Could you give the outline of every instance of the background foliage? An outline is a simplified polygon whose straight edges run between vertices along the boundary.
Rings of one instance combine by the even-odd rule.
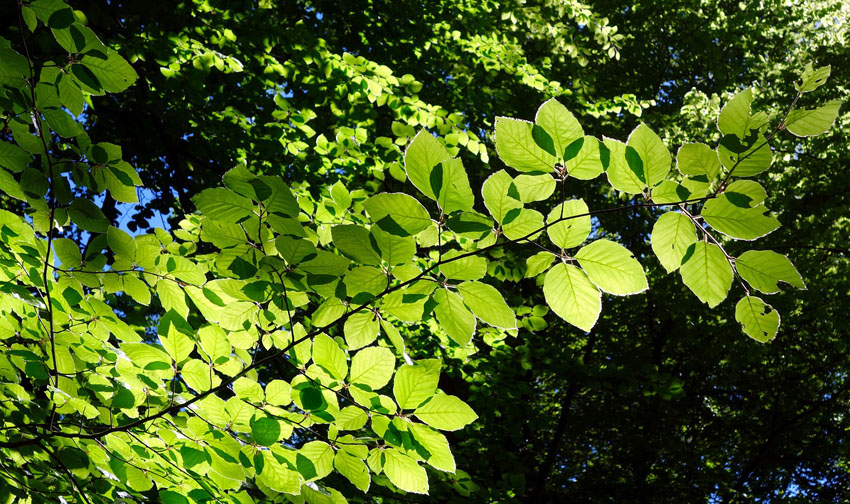
[[[450,157],[462,160],[479,211],[500,218],[479,189],[509,163],[499,143],[497,115],[532,120],[539,105],[554,96],[578,117],[586,135],[624,139],[642,120],[676,153],[682,143],[720,141],[714,117],[745,86],[754,86],[753,107],[773,129],[785,113],[807,62],[832,66],[827,86],[800,99],[804,110],[846,96],[848,7],[842,2],[594,2],[299,2],[73,3],[71,16],[60,1],[37,0],[19,11],[10,2],[2,35],[3,135],[4,281],[3,370],[4,496],[44,499],[201,501],[258,474],[234,499],[242,501],[323,475],[319,486],[299,486],[308,502],[342,498],[350,500],[446,502],[577,501],[842,502],[848,498],[846,331],[848,204],[846,113],[821,137],[772,137],[773,166],[758,179],[781,227],[755,244],[731,241],[725,246],[733,257],[751,249],[770,249],[790,256],[809,288],[762,297],[782,314],[782,329],[772,343],[763,346],[740,333],[734,302],[745,294],[736,279],[731,299],[710,310],[654,257],[650,235],[662,210],[648,207],[597,215],[592,237],[610,237],[631,251],[644,267],[650,290],[630,297],[604,296],[604,310],[589,334],[548,313],[540,281],[525,277],[538,248],[529,244],[493,249],[486,264],[486,283],[497,286],[517,317],[519,330],[451,328],[440,310],[420,324],[386,324],[354,315],[312,342],[312,360],[322,367],[299,375],[310,359],[299,350],[280,356],[287,343],[335,320],[312,310],[339,291],[315,276],[328,275],[337,260],[291,271],[314,253],[274,236],[303,233],[321,248],[337,248],[368,268],[388,259],[347,251],[332,226],[381,220],[364,202],[378,192],[405,192],[423,200],[403,153],[422,127],[440,136]],[[333,403],[350,404],[354,428],[369,409],[390,407],[384,399],[346,399],[359,392],[336,384],[385,385],[390,376],[353,378],[366,355],[383,363],[388,351],[395,367],[410,359],[423,363],[430,386],[470,404],[456,424],[419,420],[444,431],[376,432],[390,448],[382,475],[372,474],[369,494],[363,494],[362,451],[320,424]],[[264,247],[281,252],[279,263],[266,261],[263,275],[296,274],[295,282],[234,295],[233,284],[221,283],[217,303],[191,290],[213,276],[252,277],[232,260]],[[248,364],[250,382],[233,381],[228,393],[192,412],[174,406],[153,429],[106,437],[102,429],[161,411],[216,385],[208,361],[231,371]],[[562,191],[598,210],[643,202],[611,188],[604,175],[589,182],[568,178]],[[302,451],[255,458],[241,443],[270,445],[294,423],[290,445]],[[441,257],[444,239],[426,225],[417,239],[422,268]],[[455,454],[413,469],[412,438]],[[270,330],[302,306],[310,309],[302,333]],[[241,320],[256,313],[257,299],[267,302],[256,332],[238,339]],[[249,215],[253,207],[265,220],[233,232],[230,215]],[[41,88],[21,82],[29,64],[9,50],[31,56]],[[383,396],[405,408],[403,397],[397,372]],[[55,350],[46,321],[67,327]],[[118,343],[128,359],[89,350]],[[466,248],[489,238],[466,236],[446,248]],[[546,202],[525,204],[547,216],[561,193]],[[107,265],[123,274],[64,274],[62,270],[96,271]],[[427,474],[428,497],[395,490],[420,490]],[[252,406],[264,402],[270,417],[255,416]],[[40,269],[51,247],[60,260]],[[360,276],[343,284],[370,290]],[[247,247],[230,257],[217,251],[241,245]],[[262,475],[265,464],[292,470]],[[343,314],[344,308],[322,305],[325,313]],[[318,412],[306,422],[292,411]],[[157,351],[132,340],[163,343]],[[55,132],[39,146],[41,128]],[[196,453],[188,438],[210,448]],[[338,449],[328,462],[328,441]],[[62,231],[46,232],[54,220]]]

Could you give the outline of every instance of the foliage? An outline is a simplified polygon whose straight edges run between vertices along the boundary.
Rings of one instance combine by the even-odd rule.
[[[749,337],[763,343],[777,336],[780,314],[752,291],[774,295],[780,281],[804,289],[803,279],[785,255],[748,244],[777,230],[781,221],[767,211],[768,191],[754,178],[772,167],[770,142],[784,129],[801,138],[827,132],[839,113],[838,101],[798,108],[798,101],[824,83],[829,67],[804,67],[790,107],[777,114],[753,108],[753,89],[741,90],[718,111],[716,145],[684,142],[675,156],[648,124],[638,124],[624,141],[589,135],[558,99],[544,101],[532,122],[496,116],[492,143],[500,161],[518,173],[492,169],[477,191],[480,172],[469,173],[460,154],[470,152],[485,163],[491,161],[482,135],[473,133],[461,116],[420,101],[413,90],[423,85],[361,56],[333,54],[321,43],[300,50],[318,64],[326,79],[298,75],[298,66],[257,56],[258,61],[316,94],[336,88],[349,107],[331,139],[307,125],[316,115],[308,109],[293,111],[280,93],[260,144],[236,151],[221,186],[199,190],[190,200],[198,212],[175,216],[176,228],[131,235],[98,206],[106,201],[137,203],[142,180],[117,144],[91,141],[83,111],[97,111],[93,97],[132,89],[138,72],[86,25],[86,16],[57,1],[21,5],[21,54],[6,40],[2,62],[4,116],[10,137],[2,144],[2,191],[22,203],[3,214],[3,332],[8,350],[2,357],[4,439],[0,443],[12,464],[1,466],[8,496],[100,502],[122,498],[171,502],[274,499],[323,503],[430,491],[434,480],[445,481],[461,496],[478,489],[464,471],[474,460],[453,457],[453,433],[475,423],[479,414],[444,385],[443,367],[472,354],[477,339],[497,343],[555,323],[544,306],[529,307],[505,293],[509,283],[533,285],[557,317],[587,333],[603,318],[602,297],[638,295],[650,288],[643,263],[655,260],[636,252],[623,231],[599,225],[605,215],[652,211],[651,247],[662,266],[712,309],[724,301],[735,283],[743,293],[736,306],[724,305]],[[208,50],[199,42],[160,70],[164,79],[179,78],[187,61],[200,72],[247,73],[241,59]],[[380,192],[341,181],[326,184],[327,175],[364,168],[390,186],[389,176],[413,185]],[[627,201],[615,207],[569,195],[581,180],[608,181],[605,192]],[[511,50],[502,38],[471,38],[457,54]],[[374,106],[391,109],[395,138],[372,136]],[[534,88],[561,95],[559,85],[529,78],[528,66],[520,61],[508,69]],[[26,58],[30,38],[55,45],[46,62]],[[284,148],[295,164],[274,175],[273,158],[262,154]],[[229,118],[252,133],[250,118],[231,110],[207,122]],[[604,18],[582,13],[606,37]],[[611,59],[619,56],[613,38],[602,46]],[[237,23],[250,23],[263,13],[254,8]],[[203,124],[203,135],[214,139],[218,126]],[[214,170],[202,174],[195,188],[207,186]],[[449,350],[443,361],[427,344]],[[521,30],[543,21],[530,15]]]

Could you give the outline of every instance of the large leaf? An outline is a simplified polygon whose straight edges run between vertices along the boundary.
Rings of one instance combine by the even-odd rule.
[[[572,113],[563,105],[554,98],[552,98],[543,103],[539,108],[536,114],[535,119],[536,124],[544,129],[552,139],[555,152],[558,157],[564,157],[564,153],[567,147],[574,141],[584,136],[584,132],[581,126]]]
[[[751,145],[745,149],[740,145],[735,137],[724,137],[717,148],[718,156],[726,169],[732,172],[732,176],[743,177],[748,177],[760,174],[769,168],[773,160],[772,152],[764,136],[759,135]]]
[[[443,145],[427,131],[422,129],[414,137],[404,154],[405,170],[410,181],[424,194],[432,199],[437,199],[431,183],[431,176],[433,168],[444,161],[450,158],[449,153]]]
[[[763,343],[773,340],[777,334],[780,323],[780,318],[779,313],[759,298],[754,296],[746,296],[739,301],[736,306],[735,315],[736,320],[740,323],[745,334],[758,341]]]
[[[418,200],[404,193],[380,193],[370,198],[364,203],[364,207],[373,221],[385,231],[402,236],[415,235],[427,228],[432,222],[427,211]]]
[[[643,174],[636,171],[637,166],[629,162],[626,157],[627,149],[626,144],[617,140],[605,137],[603,141],[604,148],[604,152],[601,157],[603,166],[605,170],[610,184],[617,190],[630,194],[639,194],[646,188],[646,184],[642,178]]]
[[[640,179],[645,182],[649,187],[653,187],[665,179],[671,168],[671,156],[667,148],[658,135],[645,124],[641,123],[638,127],[633,130],[628,139],[627,146],[633,148],[639,156],[642,163],[643,171],[643,177]],[[627,150],[626,154],[627,160],[629,155]]]
[[[628,295],[642,292],[648,288],[647,280],[642,267],[631,252],[620,244],[600,238],[579,250],[576,257],[590,280],[602,290],[615,295]]]
[[[431,398],[428,402],[418,407],[415,411],[416,417],[432,427],[440,430],[451,431],[458,430],[473,422],[479,417],[467,404],[457,397],[445,394],[439,393]]]
[[[523,172],[550,172],[554,170],[557,159],[553,153],[548,152],[539,146],[535,138],[535,125],[531,122],[504,117],[497,117],[495,124],[495,138],[496,150],[500,158],[506,165]]]
[[[86,231],[99,233],[106,232],[109,226],[109,221],[105,216],[99,207],[89,200],[82,198],[77,198],[69,205],[68,212],[71,220],[80,228]]]
[[[518,190],[521,202],[526,203],[537,201],[542,201],[548,199],[554,192],[556,185],[554,178],[549,174],[540,174],[536,175],[526,174],[521,174],[514,179],[514,183]]]
[[[500,170],[487,178],[482,187],[482,194],[484,201],[486,207],[495,220],[501,224],[508,222],[519,214],[519,210],[522,206],[521,198],[518,189],[514,183],[512,178],[505,170]]]
[[[335,246],[346,256],[362,264],[371,265],[380,265],[381,261],[380,250],[376,250],[370,235],[370,231],[364,227],[357,225],[339,225],[333,227],[331,231],[332,239]]]
[[[667,272],[671,273],[679,268],[689,246],[697,241],[695,226],[687,216],[677,212],[667,212],[660,217],[653,227],[651,235],[651,245],[654,252]]]
[[[504,329],[516,329],[516,319],[513,311],[507,304],[499,291],[494,286],[475,281],[468,281],[459,285],[458,290],[464,302],[479,319],[492,326]]]
[[[689,143],[681,146],[676,156],[677,167],[680,172],[685,175],[700,176],[705,177],[705,182],[711,182],[716,177],[720,170],[721,164],[716,151],[712,149],[707,145],[699,143]]]
[[[722,250],[716,245],[703,242],[698,242],[689,247],[688,252],[680,269],[680,273],[684,282],[699,299],[713,308],[725,299],[732,284],[733,274],[731,267]]]
[[[434,308],[434,312],[441,327],[449,336],[453,340],[460,345],[464,346],[468,343],[475,331],[476,325],[476,318],[464,304],[463,299],[456,293],[445,289],[439,288],[433,294],[433,299],[436,304]]]
[[[569,200],[558,205],[552,210],[547,218],[547,234],[554,244],[563,249],[573,248],[584,242],[589,236],[591,229],[591,220],[588,208],[582,198],[577,200]]]
[[[466,171],[460,158],[446,159],[432,170],[430,181],[438,203],[444,213],[459,211],[467,212],[472,210],[474,203],[474,197],[470,187]]]
[[[345,379],[348,373],[347,359],[345,353],[333,339],[323,333],[316,336],[313,341],[313,348],[312,355],[313,361],[330,375],[334,379],[341,382]]]
[[[415,409],[423,402],[434,395],[439,380],[441,365],[441,361],[437,359],[422,359],[411,365],[405,364],[398,369],[395,375],[393,386],[393,396],[401,409]]]
[[[577,140],[568,146],[564,166],[570,176],[582,180],[589,180],[595,178],[603,172],[603,166],[601,157],[600,144],[598,140],[590,135]]]
[[[338,450],[334,458],[334,468],[345,477],[357,488],[363,492],[368,492],[371,480],[368,468],[363,460],[350,454],[344,450]]]
[[[775,231],[781,225],[776,218],[766,213],[767,209],[762,206],[754,208],[743,208],[733,203],[725,193],[717,198],[707,201],[702,211],[702,215],[706,222],[715,229],[731,237],[746,240],[754,240]]]
[[[841,100],[833,100],[822,106],[815,109],[799,109],[791,111],[788,115],[786,121],[786,128],[795,135],[803,137],[819,135],[829,130],[838,116],[839,109],[841,104]]]
[[[355,354],[352,360],[350,371],[350,383],[354,385],[366,386],[369,390],[374,391],[379,389],[388,383],[393,373],[395,366],[395,358],[391,350],[385,347],[379,347],[375,346],[362,349]]]
[[[563,263],[556,263],[545,276],[543,287],[544,296],[548,305],[556,314],[569,323],[586,332],[590,331],[595,324],[601,311],[601,294],[599,290],[588,278],[585,272],[574,266]]]
[[[416,461],[397,449],[389,448],[382,453],[385,459],[383,466],[383,470],[389,479],[395,486],[404,491],[413,493],[424,494],[428,494],[428,478],[424,467],[420,466]]]
[[[353,315],[347,319],[344,325],[344,332],[346,343],[350,350],[355,350],[371,344],[378,337],[379,322],[371,311],[361,311]]]
[[[101,53],[96,54],[92,52],[82,57],[81,64],[86,67],[97,80],[102,88],[106,91],[112,93],[118,93],[124,90],[134,83],[138,76],[132,66],[114,50],[108,49],[105,57],[101,57]]]
[[[813,64],[809,62],[804,69],[801,75],[801,80],[799,84],[795,82],[795,86],[799,93],[804,93],[813,91],[825,83],[831,72],[831,66],[828,65],[816,68],[818,69],[813,68]]]
[[[805,285],[801,276],[789,259],[785,256],[770,250],[757,251],[752,249],[740,255],[735,262],[738,273],[754,288],[769,295],[780,291],[778,282],[782,281],[801,289],[805,289]]]
[[[206,189],[192,198],[192,200],[200,212],[207,217],[211,219],[234,224],[241,222],[253,214],[254,206],[250,200],[241,196],[230,190],[225,188],[213,188],[211,189]]]

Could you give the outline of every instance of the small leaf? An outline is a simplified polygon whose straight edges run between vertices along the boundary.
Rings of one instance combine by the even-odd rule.
[[[669,212],[662,215],[653,227],[651,235],[651,246],[662,265],[669,274],[679,268],[689,246],[697,241],[695,226],[688,217],[680,213],[674,212]]]
[[[572,113],[563,105],[553,98],[540,105],[535,117],[535,123],[544,129],[549,135],[552,138],[555,152],[558,157],[563,157],[566,148],[575,140],[584,136],[584,132],[581,126]]]
[[[386,232],[403,236],[415,235],[422,231],[433,223],[426,209],[415,198],[403,193],[380,193],[370,198],[364,203],[364,207],[373,221]]]
[[[252,422],[251,429],[252,437],[257,444],[264,446],[270,446],[274,444],[279,440],[281,432],[280,422],[276,419],[268,417],[262,417]]]
[[[772,294],[780,291],[778,282],[782,281],[801,289],[806,288],[801,275],[787,257],[773,251],[767,250],[760,251],[750,250],[740,255],[735,262],[738,273],[754,288],[766,294]]]
[[[82,198],[76,198],[70,205],[68,209],[69,216],[74,223],[82,229],[86,231],[98,233],[106,232],[109,226],[109,221],[105,216],[99,207],[89,200]]]
[[[772,152],[764,136],[759,135],[756,140],[752,145],[742,152],[737,149],[743,148],[737,142],[736,137],[724,137],[721,141],[717,148],[718,156],[726,169],[732,171],[733,176],[742,177],[748,177],[760,174],[766,170],[771,166],[773,157]]]
[[[434,395],[439,380],[441,365],[441,361],[437,359],[423,359],[416,362],[412,365],[402,365],[396,372],[393,384],[393,396],[401,409],[415,409],[423,402]]]
[[[441,327],[449,336],[453,340],[459,345],[464,346],[469,342],[475,332],[476,324],[476,318],[465,305],[461,297],[457,294],[446,289],[439,288],[433,294],[433,299],[436,304],[434,308],[434,312]]]
[[[648,283],[642,267],[631,252],[620,244],[604,239],[599,239],[580,249],[575,257],[579,262],[590,280],[602,290],[615,295],[629,295],[639,293],[648,289]]]
[[[762,206],[754,208],[743,208],[732,203],[727,194],[722,194],[720,197],[707,201],[702,211],[702,215],[706,222],[718,231],[736,239],[749,240],[754,240],[775,231],[781,225],[778,220],[770,215],[766,215],[767,209]]]
[[[542,174],[536,175],[522,174],[513,179],[518,190],[522,204],[537,201],[542,201],[548,199],[554,192],[556,185],[554,178],[549,174]]]
[[[739,301],[736,306],[735,315],[736,319],[742,326],[744,333],[761,343],[765,343],[774,339],[778,331],[780,323],[780,318],[779,313],[759,298],[754,296],[747,296]]]
[[[387,384],[392,376],[395,366],[395,358],[392,353],[388,348],[375,346],[363,349],[356,353],[352,360],[350,372],[350,383],[357,385],[366,385],[371,391],[375,391]]]
[[[431,175],[434,167],[452,157],[443,145],[423,128],[415,136],[406,150],[404,156],[405,170],[409,179],[423,194],[432,199],[436,200],[436,196],[431,184]]]
[[[547,219],[547,234],[554,244],[563,249],[573,248],[584,242],[589,236],[591,229],[591,220],[588,208],[582,198],[577,200],[569,200],[558,205],[551,211]]]
[[[331,233],[333,242],[339,251],[348,257],[362,264],[371,265],[380,265],[381,261],[380,249],[377,251],[370,238],[370,231],[364,227],[357,225],[337,225],[332,228]]]
[[[428,494],[428,478],[424,467],[420,466],[416,461],[394,448],[390,448],[383,451],[385,460],[383,466],[383,470],[389,479],[395,486],[404,491],[413,493],[424,494]]]
[[[350,454],[343,449],[336,452],[334,460],[334,468],[345,477],[357,488],[363,492],[368,492],[371,480],[369,471],[364,461]]]
[[[455,158],[446,160],[434,167],[431,176],[432,188],[436,195],[437,201],[443,213],[449,213],[457,211],[467,212],[472,211],[474,203],[474,197],[470,187],[466,171],[460,158]]]
[[[823,66],[816,69],[813,68],[813,65],[810,61],[806,66],[801,75],[801,80],[799,84],[795,82],[795,87],[799,93],[804,93],[813,91],[825,83],[829,76],[831,71],[831,66],[829,65]]]
[[[511,217],[515,218],[518,214],[522,204],[518,190],[511,177],[506,171],[500,170],[487,178],[482,187],[482,194],[484,201],[486,207],[495,220],[501,224],[509,222]]]
[[[677,168],[683,175],[704,176],[706,182],[712,182],[721,169],[721,164],[716,151],[712,149],[707,145],[699,143],[689,143],[681,146],[677,154]]]
[[[477,280],[483,277],[487,271],[487,259],[478,255],[470,255],[461,259],[451,260],[456,257],[467,254],[466,252],[453,250],[443,254],[443,259],[444,263],[439,266],[440,271],[447,279],[460,280]]]
[[[571,177],[583,180],[590,180],[600,175],[603,171],[603,167],[601,158],[600,143],[595,137],[587,136],[581,139],[581,145],[579,151],[573,156],[565,160],[564,166]]]
[[[421,420],[432,427],[440,430],[451,431],[458,430],[476,420],[478,416],[467,404],[457,397],[440,393],[435,395],[427,402],[415,410],[414,414]]]
[[[638,194],[642,193],[646,186],[640,175],[635,171],[626,158],[627,146],[622,142],[606,137],[603,141],[604,148],[601,154],[602,163],[611,186],[620,191],[630,194]]]
[[[229,223],[236,224],[244,220],[253,214],[254,206],[252,202],[248,199],[243,197],[228,189],[222,188],[213,188],[204,190],[191,199],[202,214],[211,219]]]
[[[504,329],[516,329],[516,319],[513,311],[507,304],[502,296],[496,288],[490,285],[475,281],[469,281],[458,285],[458,290],[462,297],[464,302],[479,319],[492,326]]]
[[[601,311],[601,294],[599,290],[588,278],[585,272],[574,266],[561,263],[557,263],[549,270],[544,279],[543,289],[546,302],[553,311],[564,320],[588,333],[595,324]]]
[[[113,226],[109,226],[107,233],[107,242],[111,250],[117,255],[131,262],[135,261],[136,253],[136,245],[134,239],[127,233]]]
[[[325,334],[321,333],[314,338],[312,356],[314,363],[330,374],[331,377],[340,382],[344,380],[348,373],[347,359],[345,353],[334,340]]]
[[[716,306],[726,298],[732,283],[733,275],[731,267],[722,250],[716,245],[703,242],[698,242],[690,246],[680,270],[683,281],[698,298],[712,308]]]
[[[641,123],[638,127],[633,130],[628,139],[627,146],[633,148],[640,157],[642,162],[644,175],[642,179],[649,187],[653,187],[665,179],[671,168],[671,155],[658,135],[654,132],[645,124]]]
[[[497,117],[495,124],[495,140],[497,153],[502,161],[508,166],[524,172],[552,172],[557,161],[556,157],[539,146],[535,140],[533,130],[535,125],[530,122],[504,117]]]
[[[814,109],[797,109],[790,112],[787,117],[786,122],[786,129],[795,135],[802,137],[819,135],[829,130],[838,116],[839,109],[841,104],[841,100],[834,100],[818,108]]]

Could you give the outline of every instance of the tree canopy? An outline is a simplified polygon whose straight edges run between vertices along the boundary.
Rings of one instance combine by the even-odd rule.
[[[0,408],[0,502],[330,503],[355,502],[843,502],[850,498],[847,299],[850,232],[846,128],[848,5],[839,0],[724,2],[433,1],[248,1],[124,2],[33,0],[6,6],[0,41]]]

